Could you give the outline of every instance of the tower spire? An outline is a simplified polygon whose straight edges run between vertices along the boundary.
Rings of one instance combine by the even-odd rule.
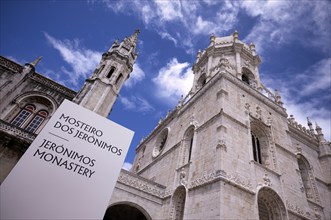
[[[104,53],[98,66],[93,73],[86,81],[84,85],[76,96],[73,101],[82,106],[93,111],[102,116],[107,117],[111,110],[123,85],[128,78],[133,69],[133,66],[138,55],[136,52],[136,45],[138,38],[139,30],[137,30],[129,37],[125,37],[125,39],[119,43],[115,41],[110,49]]]
[[[42,56],[40,56],[32,62],[30,63],[33,67],[37,67],[36,66],[40,61],[42,58]]]
[[[137,43],[138,36],[140,32],[139,28],[138,30],[137,28],[135,31],[130,37],[131,42],[135,44]]]

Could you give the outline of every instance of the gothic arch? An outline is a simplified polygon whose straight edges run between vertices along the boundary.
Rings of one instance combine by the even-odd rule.
[[[182,220],[184,215],[184,211],[186,198],[186,188],[183,186],[179,186],[175,191],[172,197],[172,201],[170,213],[170,219],[175,220]]]
[[[194,142],[194,137],[195,127],[194,125],[190,125],[185,132],[183,137],[182,144],[182,150],[180,160],[180,166],[182,166],[190,162],[191,160],[192,150]]]
[[[242,67],[242,69],[241,73],[242,73],[241,77],[242,81],[254,87],[256,86],[256,80],[254,75],[248,68],[244,67]]]
[[[206,83],[207,82],[207,78],[206,73],[203,73],[199,78],[197,81],[197,89],[199,89],[203,87]]]
[[[157,139],[156,137],[155,145],[153,151],[153,155],[151,156],[156,157],[163,151],[165,145],[168,138],[168,136],[170,129],[168,128],[164,128],[158,135]]]
[[[103,218],[103,220],[115,220],[119,219],[124,220],[152,220],[151,216],[148,213],[144,208],[137,204],[132,202],[124,201],[126,202],[119,202],[111,204],[107,209]]]
[[[297,156],[297,160],[299,169],[299,173],[301,178],[302,184],[303,189],[307,198],[314,201],[318,203],[320,203],[319,196],[319,194],[317,190],[315,179],[313,172],[313,169],[309,162],[307,158],[305,157],[300,153],[298,153]]]
[[[109,71],[106,76],[106,78],[110,79],[115,71],[117,69],[113,66],[112,65]]]
[[[258,192],[257,197],[259,220],[281,220],[288,219],[286,210],[285,205],[282,200],[281,198],[275,191],[268,187],[261,187]]]
[[[115,84],[117,88],[120,87],[121,84],[124,78],[122,73],[120,73],[115,82]]]
[[[276,164],[274,152],[271,148],[273,148],[273,143],[270,128],[260,121],[255,119],[250,122],[251,134],[252,144],[253,158],[255,161],[267,167],[267,168],[274,169],[276,168]]]

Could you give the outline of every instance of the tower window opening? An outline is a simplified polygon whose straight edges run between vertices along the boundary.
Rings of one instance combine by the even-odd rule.
[[[100,74],[103,70],[105,66],[106,65],[102,65],[99,70],[98,73]]]
[[[118,87],[122,81],[123,77],[123,76],[121,73],[116,80],[115,85]]]
[[[257,163],[262,164],[261,153],[260,142],[258,137],[253,134],[252,135],[252,141],[253,153],[254,161],[259,162]]]
[[[115,69],[116,68],[112,67],[111,68],[106,77],[109,79],[109,77],[110,79],[113,73],[114,73]]]
[[[249,85],[250,84],[249,81],[249,77],[248,79],[247,75],[243,74],[242,77],[242,81]]]
[[[207,83],[207,79],[206,74],[202,74],[198,80],[197,83],[197,87],[200,88],[201,88]]]
[[[188,161],[191,161],[191,157],[193,144],[193,135],[190,140],[189,153],[188,157]]]

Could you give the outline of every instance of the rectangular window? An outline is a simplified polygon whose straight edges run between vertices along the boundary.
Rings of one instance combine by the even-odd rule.
[[[30,132],[35,132],[39,126],[40,126],[44,119],[43,117],[36,115],[38,116],[35,116],[32,122],[29,122],[31,123],[27,126],[26,130]]]
[[[26,110],[22,110],[16,117],[12,122],[11,125],[12,123],[15,127],[16,126],[20,127],[26,120],[31,114],[32,113]]]

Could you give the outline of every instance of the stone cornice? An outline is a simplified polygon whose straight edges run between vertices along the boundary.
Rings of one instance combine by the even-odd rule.
[[[222,78],[224,78],[231,82],[248,93],[267,105],[268,106],[277,112],[281,115],[285,117],[287,117],[287,115],[284,108],[278,105],[267,97],[262,94],[261,93],[250,86],[246,84],[231,74],[231,73],[222,71],[216,74],[199,90],[187,101],[183,107],[179,110],[178,115],[182,114],[186,109],[207,91],[217,82]]]
[[[294,127],[290,124],[288,124],[289,131],[288,132],[291,137],[296,139],[299,140],[305,144],[309,147],[316,151],[319,151],[318,146],[318,141],[310,136],[302,132]]]
[[[280,149],[284,151],[290,155],[291,156],[295,158],[296,160],[296,156],[297,157],[295,153],[280,145],[276,143],[275,142],[275,146]]]
[[[122,169],[118,178],[117,182],[131,187],[141,191],[148,194],[159,198],[162,199],[166,196],[166,192],[165,191],[166,187],[162,185],[137,175]]]
[[[52,80],[37,73],[35,73],[31,75],[30,78],[31,79],[41,84],[46,86],[51,89],[55,90],[67,96],[68,97],[73,98],[76,94],[76,92],[72,90],[71,90],[64,86],[55,82]]]
[[[267,105],[267,106],[271,108],[281,115],[285,117],[287,117],[287,115],[284,108],[278,105],[272,100],[265,96],[261,93],[249,85],[243,82],[239,79],[231,74],[226,72],[222,72],[224,73],[218,73],[223,76],[235,85],[237,86],[248,93],[249,94],[256,98],[260,101]]]
[[[30,144],[35,139],[37,135],[33,133],[28,132],[23,129],[22,129],[2,120],[0,120],[0,131],[1,131],[17,138],[21,141]]]
[[[196,188],[202,187],[209,184],[219,181],[222,181],[227,183],[239,189],[254,195],[255,193],[252,189],[252,185],[249,180],[244,180],[243,178],[238,175],[234,175],[228,174],[224,171],[222,170],[219,170],[215,171],[211,171],[213,172],[203,174],[202,176],[191,181],[188,186],[189,190],[192,190]]]
[[[229,119],[239,125],[247,129],[248,129],[248,126],[234,118],[230,115],[224,112],[222,108],[220,111],[220,112],[211,117],[211,118],[197,128],[196,131],[199,131],[217,119],[218,117],[223,116]]]
[[[2,56],[0,56],[0,65],[12,71],[17,73],[21,73],[23,69],[23,67],[15,62],[8,59]]]

